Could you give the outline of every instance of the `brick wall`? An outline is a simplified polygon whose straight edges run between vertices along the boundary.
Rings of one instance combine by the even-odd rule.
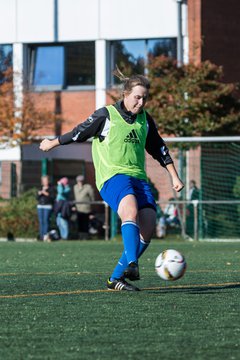
[[[67,132],[79,123],[87,119],[89,115],[91,115],[95,110],[95,91],[84,91],[80,92],[62,92],[62,110],[63,118],[67,120],[63,122],[62,130],[63,133]]]
[[[239,63],[240,51],[239,41],[240,33],[239,19],[240,9],[240,2],[235,0],[220,0],[216,1],[202,0],[188,0],[188,21],[189,43],[189,60],[198,64],[201,61],[209,60],[213,63],[223,66],[224,74],[224,80],[228,82],[240,82],[240,61]]]
[[[2,170],[2,182],[0,185],[0,196],[5,199],[7,199],[11,198],[11,191],[13,185],[15,187],[16,195],[18,194],[20,190],[21,178],[21,162],[19,161],[9,162],[11,161],[3,161],[1,162]],[[11,174],[11,165],[12,163],[16,165],[16,183],[11,182],[13,181]]]
[[[62,124],[62,133],[66,133],[79,123],[87,119],[88,116],[92,114],[95,110],[95,91],[64,91],[60,93],[60,106],[61,116],[64,120]],[[37,108],[46,110],[54,112],[56,108],[55,93],[53,92],[49,92],[45,93],[37,93],[33,94],[36,101]],[[40,131],[38,135],[46,136],[47,135],[55,135],[53,126],[51,132],[50,129],[44,128]]]
[[[189,0],[188,3],[188,23],[189,45],[189,60],[190,62],[199,63],[201,60],[201,50],[202,42],[201,23],[202,19],[201,18],[201,6],[202,0]]]
[[[240,56],[240,47],[239,43],[240,31],[239,19],[240,9],[240,2],[235,0],[218,0],[217,2],[206,0],[202,0],[202,33],[204,40],[202,50],[202,60],[209,60],[218,65],[223,65],[224,71],[224,80],[231,82],[235,82],[240,81],[240,64],[239,60]]]
[[[61,111],[63,120],[62,127],[62,133],[65,133],[69,131],[79,123],[84,121],[96,110],[95,105],[95,91],[64,91],[60,93],[60,97]],[[36,107],[40,110],[45,110],[49,111],[54,112],[56,107],[55,92],[48,92],[46,93],[33,93],[33,97],[35,100]],[[49,135],[54,135],[54,126],[51,131],[45,127],[36,135],[44,136]],[[107,92],[106,97],[106,103],[111,105],[114,101],[109,92]],[[117,92],[113,94],[117,97]]]

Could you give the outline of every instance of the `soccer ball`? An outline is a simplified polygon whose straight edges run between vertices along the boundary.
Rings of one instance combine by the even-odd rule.
[[[184,275],[186,268],[187,265],[183,255],[179,252],[175,250],[171,249],[168,249],[159,254],[156,259],[155,264],[155,269],[157,273],[157,275],[163,279],[163,280],[174,281],[180,278]]]

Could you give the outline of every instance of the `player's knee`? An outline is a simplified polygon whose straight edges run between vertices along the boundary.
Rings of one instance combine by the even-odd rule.
[[[134,196],[130,194],[130,195],[125,196],[120,202],[119,206],[118,207],[118,214],[120,217],[122,221],[137,221],[138,213],[138,207],[137,202],[135,196]]]
[[[122,222],[126,221],[130,221],[137,222],[137,209],[133,207],[128,207],[130,208],[122,208],[120,212],[119,213],[120,219],[121,217]]]

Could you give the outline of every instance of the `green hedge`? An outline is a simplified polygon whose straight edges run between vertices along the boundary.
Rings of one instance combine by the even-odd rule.
[[[37,238],[38,234],[38,230],[37,205],[36,197],[37,189],[33,188],[33,189],[27,191],[20,196],[16,198],[12,198],[8,203],[0,207],[0,237],[10,237],[33,238]]]

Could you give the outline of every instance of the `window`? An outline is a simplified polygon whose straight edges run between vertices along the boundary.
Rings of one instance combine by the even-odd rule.
[[[30,83],[35,89],[60,90],[66,88],[71,88],[91,86],[95,85],[95,42],[82,42],[80,43],[72,43],[53,45],[37,45],[30,46]]]
[[[164,55],[170,57],[176,58],[177,48],[177,43],[175,37],[170,39],[156,39],[134,40],[128,40],[114,41],[110,42],[110,64],[109,81],[109,85],[113,85],[118,83],[117,79],[111,75],[113,71],[116,67],[117,64],[119,68],[124,68],[128,75],[133,73],[144,74],[146,73],[146,67],[148,60],[149,55],[155,56]]]
[[[65,47],[66,51],[66,61],[67,65],[66,74],[66,80],[67,86],[90,85],[95,85],[95,42],[84,42],[79,46],[68,45]]]
[[[61,46],[47,47],[41,46],[36,49],[35,64],[33,76],[33,80],[32,84],[35,86],[57,86],[62,87],[64,83],[64,72],[63,74],[64,66],[64,48]]]
[[[154,56],[164,55],[168,57],[175,58],[177,57],[177,44],[176,39],[154,39],[150,40],[147,40],[148,53],[150,56],[150,54]]]
[[[0,82],[1,84],[4,80],[3,72],[10,66],[11,68],[12,64],[12,45],[0,45]]]

